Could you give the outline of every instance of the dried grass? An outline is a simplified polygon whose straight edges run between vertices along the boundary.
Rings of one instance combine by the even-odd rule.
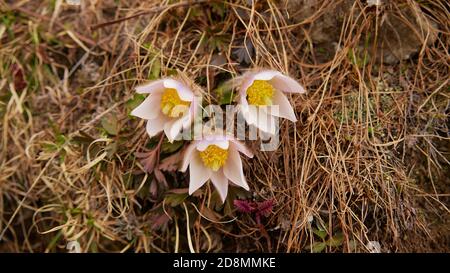
[[[340,31],[339,50],[327,62],[319,61],[320,50],[312,44],[309,25],[334,9],[335,1],[324,1],[322,7],[304,21],[293,23],[284,4],[273,1],[259,1],[253,6],[242,0],[225,1],[84,1],[81,7],[70,7],[62,1],[0,1],[0,125],[0,252],[64,252],[68,241],[79,241],[82,252],[185,252],[260,251],[293,252],[325,251],[330,252],[366,252],[368,241],[379,241],[383,251],[448,251],[449,235],[449,84],[449,41],[448,4],[444,1],[392,1],[383,8],[393,10],[408,6],[435,23],[430,29],[438,36],[433,44],[425,43],[428,33],[418,33],[424,42],[417,56],[395,65],[381,65],[373,56],[374,44],[351,55],[368,32],[377,33],[383,11],[367,7],[363,1],[355,2]],[[246,59],[251,67],[270,67],[285,72],[298,79],[310,91],[305,95],[290,97],[300,122],[282,122],[280,146],[276,152],[259,152],[253,142],[256,158],[245,161],[245,170],[252,192],[250,199],[275,201],[274,213],[263,220],[266,235],[250,216],[237,212],[228,201],[223,208],[215,205],[213,189],[208,187],[201,194],[176,202],[183,193],[176,190],[187,186],[185,174],[168,171],[146,174],[136,152],[143,152],[160,140],[148,141],[143,122],[128,115],[136,98],[133,88],[147,79],[182,71],[204,87],[208,103],[221,101],[216,89],[221,82],[244,71]],[[251,48],[237,48],[251,42]],[[243,59],[237,62],[236,49]],[[159,180],[167,180],[167,189]]]

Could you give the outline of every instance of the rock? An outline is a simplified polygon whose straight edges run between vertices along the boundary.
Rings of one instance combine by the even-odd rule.
[[[432,22],[427,19],[419,7],[413,7],[407,6],[399,10],[388,10],[384,12],[381,19],[380,34],[380,42],[377,43],[377,52],[376,57],[378,62],[382,62],[388,64],[394,64],[400,61],[408,59],[420,51],[424,43],[432,44],[437,40],[436,25],[433,25]]]
[[[370,23],[360,21],[355,24],[364,28],[356,47],[362,52],[366,43],[365,38],[369,33],[369,44],[375,42],[374,36],[377,20],[379,25],[378,32],[376,51],[371,53],[373,48],[369,48],[369,52],[378,63],[393,64],[408,59],[419,51],[424,43],[433,43],[437,37],[436,30],[437,26],[427,19],[417,3],[399,5],[393,2],[377,0],[375,4],[371,2],[350,0],[336,1],[300,0],[286,0],[285,6],[293,23],[306,22],[305,26],[309,31],[309,36],[315,46],[315,53],[318,61],[328,61],[333,59],[339,44],[342,28],[351,16],[352,24],[357,20],[370,20]],[[365,14],[361,16],[363,7]],[[303,36],[303,31],[298,33]]]

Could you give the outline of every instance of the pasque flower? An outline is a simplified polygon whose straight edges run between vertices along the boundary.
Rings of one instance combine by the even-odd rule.
[[[227,195],[229,183],[242,187],[247,190],[250,190],[243,172],[242,161],[240,155],[242,153],[251,158],[254,155],[247,149],[245,145],[230,136],[221,134],[212,134],[204,136],[201,140],[194,140],[185,150],[181,171],[185,172],[189,166],[190,173],[189,194],[192,194],[209,180],[210,180],[218,192],[223,202],[225,201]]]
[[[247,123],[255,126],[266,133],[275,134],[275,123],[274,116],[285,118],[294,122],[297,120],[293,109],[288,99],[284,93],[306,93],[305,89],[295,80],[275,70],[259,70],[257,71],[250,71],[238,78],[239,84],[239,107]],[[278,109],[272,108],[276,105]]]
[[[147,120],[146,131],[150,137],[154,136],[163,130],[170,142],[173,142],[182,129],[191,126],[198,103],[193,90],[185,80],[170,78],[166,78],[151,82],[136,88],[136,92],[141,94],[148,93],[149,95],[142,103],[131,112],[130,114]]]

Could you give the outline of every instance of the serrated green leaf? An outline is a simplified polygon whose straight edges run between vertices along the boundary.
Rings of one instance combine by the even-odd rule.
[[[56,136],[56,140],[55,142],[58,146],[59,147],[63,146],[66,142],[66,137],[64,135],[60,134]]]

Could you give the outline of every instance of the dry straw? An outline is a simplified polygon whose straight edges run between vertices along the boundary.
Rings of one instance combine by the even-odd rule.
[[[306,18],[294,13],[294,8],[281,1],[161,1],[83,1],[81,6],[66,5],[63,1],[30,1],[0,1],[0,251],[41,252],[67,251],[67,243],[77,241],[81,252],[178,252],[263,251],[286,252],[369,252],[377,242],[381,251],[448,251],[449,101],[449,16],[446,1],[386,1],[380,6],[368,6],[365,1],[321,1]],[[169,156],[182,150],[159,139],[148,141],[143,122],[128,115],[141,99],[132,89],[143,81],[184,71],[206,90],[206,104],[228,101],[231,94],[221,84],[255,66],[272,68],[297,78],[309,92],[307,96],[289,96],[299,122],[282,121],[279,150],[258,154],[251,160],[244,160],[247,181],[254,194],[250,196],[237,190],[233,193],[234,199],[245,199],[256,203],[273,199],[273,210],[257,224],[252,214],[238,212],[230,201],[221,206],[212,188],[208,187],[187,198],[187,176],[173,170],[178,160]],[[421,41],[410,56],[401,56],[401,62],[388,64],[382,60],[389,47],[381,43],[388,22],[409,27],[412,41]],[[335,40],[320,47],[316,29],[331,27]],[[340,20],[335,28],[323,22],[324,18]],[[150,161],[150,155],[156,148],[163,154]],[[144,160],[135,153],[146,153]]]

